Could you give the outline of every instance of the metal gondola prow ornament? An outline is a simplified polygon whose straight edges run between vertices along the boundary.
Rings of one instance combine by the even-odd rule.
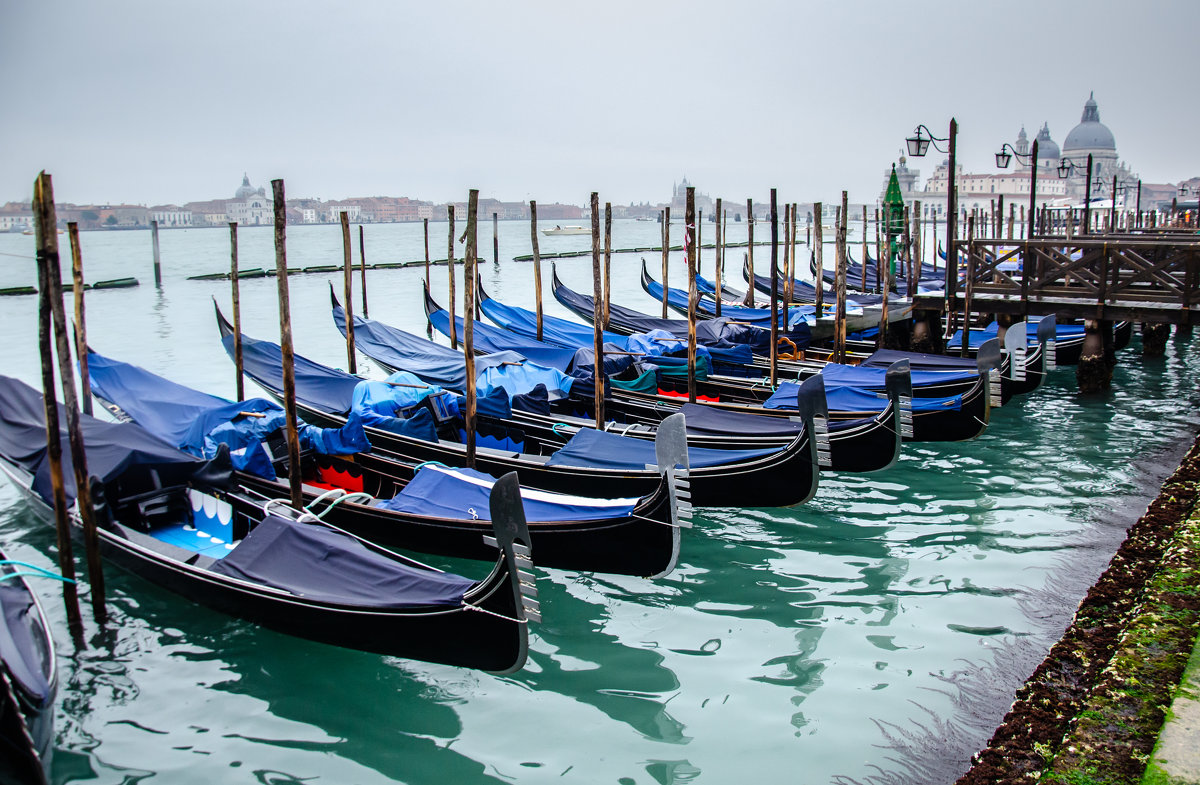
[[[912,399],[911,362],[907,359],[901,359],[892,364],[888,369],[885,378],[885,385],[889,396],[898,410],[901,437],[910,439],[914,437]]]
[[[1005,334],[1004,349],[1009,357],[1009,378],[1013,381],[1023,382],[1026,378],[1026,363],[1028,342],[1027,333],[1027,323],[1022,321],[1009,326]]]
[[[518,579],[514,589],[514,598],[518,619],[538,622],[542,620],[532,559],[531,542],[523,507],[518,476],[516,472],[509,472],[496,481],[490,492],[489,505],[492,523],[495,534],[494,538],[485,537],[485,541],[494,544],[502,550],[506,560]],[[519,664],[514,670],[521,669]]]
[[[1056,369],[1057,364],[1056,359],[1056,338],[1057,330],[1056,317],[1053,313],[1042,318],[1038,325],[1037,336],[1038,342],[1043,345],[1044,370],[1048,372]]]
[[[684,413],[678,413],[666,418],[659,424],[655,438],[655,457],[657,465],[649,468],[656,469],[666,477],[672,495],[672,524],[681,527],[692,527],[693,508],[690,484],[690,466],[687,446],[686,419]]]
[[[991,338],[980,345],[977,354],[977,365],[980,375],[987,375],[989,384],[989,406],[999,408],[1002,404],[1002,394],[1000,372],[1002,357],[999,339]]]
[[[797,395],[797,407],[805,428],[809,431],[815,462],[821,468],[828,469],[832,468],[832,454],[828,423],[829,419],[828,406],[823,377],[819,373],[811,376],[800,385]]]

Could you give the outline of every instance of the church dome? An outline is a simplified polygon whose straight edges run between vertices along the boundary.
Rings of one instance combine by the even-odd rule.
[[[248,178],[248,175],[244,174],[242,185],[235,191],[235,199],[244,200],[254,196],[257,192],[251,185]]]
[[[1061,154],[1059,146],[1051,139],[1047,121],[1039,132],[1036,137],[1038,145],[1038,151],[1039,159],[1057,159],[1061,158]]]
[[[1100,122],[1097,104],[1093,93],[1085,104],[1080,123],[1069,133],[1065,141],[1063,149],[1069,151],[1102,149],[1115,151],[1116,147],[1112,132]]]

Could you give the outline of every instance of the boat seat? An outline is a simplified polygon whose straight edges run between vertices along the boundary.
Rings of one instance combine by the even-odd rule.
[[[190,488],[187,492],[191,514],[189,522],[156,527],[151,533],[154,538],[162,542],[214,559],[220,559],[235,547],[237,543],[233,538],[233,510],[230,504]]]

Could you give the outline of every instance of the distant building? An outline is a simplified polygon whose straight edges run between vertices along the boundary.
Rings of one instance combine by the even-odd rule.
[[[248,175],[244,174],[243,183],[235,191],[234,199],[226,203],[226,213],[228,221],[236,221],[240,226],[261,225],[272,225],[274,221],[274,207],[272,197],[268,196],[262,186],[256,189],[249,183]]]
[[[1113,176],[1117,176],[1119,186],[1130,182],[1136,183],[1137,177],[1131,173],[1128,166],[1119,160],[1114,135],[1100,120],[1098,106],[1093,93],[1085,103],[1080,122],[1068,134],[1062,148],[1062,156],[1074,165],[1073,173],[1067,178],[1069,193],[1074,200],[1083,200],[1086,190],[1086,163],[1088,156],[1092,155],[1093,199],[1098,197],[1097,191],[1107,199]]]
[[[901,194],[906,204],[915,199],[922,199],[923,197],[918,183],[921,171],[917,169],[908,169],[906,157],[901,156],[895,170]],[[886,193],[893,169],[890,166],[884,169],[882,185],[879,198],[881,203]]]
[[[686,206],[686,192],[688,187],[693,187],[685,176],[680,183],[674,185],[671,203],[670,203],[672,215],[681,217],[685,214]],[[696,190],[694,197],[694,206],[697,211],[710,216],[714,209],[714,202],[708,195]]]
[[[180,227],[191,226],[193,216],[191,211],[175,205],[161,205],[149,208],[151,221],[157,221],[160,227]]]

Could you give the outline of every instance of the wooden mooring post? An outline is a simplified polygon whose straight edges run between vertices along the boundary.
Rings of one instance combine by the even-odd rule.
[[[64,578],[63,594],[69,627],[77,643],[82,643],[82,620],[79,607],[62,460],[61,428],[55,388],[53,318],[53,310],[55,301],[54,280],[62,287],[57,240],[57,225],[51,177],[42,171],[35,181],[32,204],[37,246],[36,256],[39,306],[39,341],[47,446],[60,572]],[[78,501],[82,509],[84,496],[79,496]],[[61,292],[56,299],[61,309]],[[86,494],[86,481],[82,488]]]
[[[238,222],[229,222],[231,247],[231,269],[230,273],[234,331],[233,339],[234,343],[235,382],[237,401],[245,401],[244,378],[244,365],[241,322],[240,317],[240,283],[238,239]]]
[[[82,395],[81,402],[83,412],[90,416],[93,411],[88,360],[84,281],[82,269],[82,257],[78,226],[77,222],[67,222],[72,258],[72,276],[74,307],[74,346],[79,365]]]
[[[597,430],[605,431],[604,400],[603,306],[604,296],[602,281],[600,246],[599,200],[597,192],[592,192],[590,198],[592,246],[594,344],[594,379],[595,385],[593,403]],[[665,300],[665,280],[664,282],[664,302]]]
[[[685,234],[688,277],[688,399],[690,403],[696,403],[696,362],[697,348],[696,315],[698,296],[698,290],[696,280],[698,262],[699,232],[699,224],[695,207],[695,188],[688,186],[686,190],[685,213]]]
[[[151,222],[153,265],[154,269],[155,287],[162,288],[161,259],[158,226],[158,222],[155,220]]]
[[[725,239],[725,224],[721,197],[717,198],[714,217],[715,221],[715,258],[714,271],[716,292],[715,303],[715,316],[720,319],[723,297],[723,286]]]
[[[604,300],[603,305],[603,329],[608,330],[610,319],[611,277],[611,265],[612,243],[611,235],[612,221],[611,202],[605,202],[604,217],[604,250],[603,283]]]
[[[458,349],[458,338],[456,321],[455,262],[455,206],[451,203],[447,207],[448,229],[448,250],[447,263],[448,285],[448,307],[451,348]]]
[[[835,275],[836,293],[835,331],[834,354],[835,361],[843,364],[846,360],[846,299],[847,277],[847,242],[848,220],[848,192],[843,190],[836,228],[836,251],[837,269]]]
[[[477,230],[478,188],[469,190],[464,267],[464,351],[466,382],[466,411],[464,416],[466,435],[466,461],[468,468],[474,469],[476,465],[476,432],[477,386],[475,375],[473,332],[475,313],[475,291],[477,284]]]
[[[769,379],[772,389],[777,385],[778,345],[778,336],[779,326],[777,314],[778,310],[779,288],[778,251],[779,244],[778,229],[778,219],[776,198],[776,188],[771,188],[770,193],[771,249],[770,266],[771,291],[770,296],[770,340],[771,344],[770,355],[770,374]]]
[[[755,278],[754,259],[754,228],[755,222],[752,199],[747,199],[747,230],[748,234],[747,255],[747,260],[750,284],[747,290],[747,300],[746,305],[749,307],[755,307],[755,287],[754,282]]]
[[[531,240],[533,255],[534,284],[536,309],[536,339],[541,342],[543,335],[542,284],[537,224],[537,208],[536,201],[530,200],[531,226]]]
[[[343,257],[344,309],[346,328],[347,371],[351,374],[357,374],[356,364],[353,313],[353,295],[352,291],[353,273],[351,238],[347,211],[341,211],[340,216],[343,244]]]
[[[814,255],[813,268],[815,291],[815,316],[819,321],[823,316],[823,297],[824,291],[823,268],[823,206],[821,202],[815,202],[814,209],[813,242],[812,251]]]
[[[668,206],[663,211],[662,234],[662,264],[661,269],[663,290],[662,297],[662,319],[668,318],[668,304],[667,289],[668,285],[670,230],[670,207]]]
[[[274,238],[276,265],[276,277],[279,306],[283,385],[288,453],[288,472],[291,506],[297,511],[303,511],[303,499],[301,469],[301,458],[297,424],[297,410],[295,392],[294,354],[290,316],[290,301],[286,254],[286,200],[283,179],[271,180],[274,203]]]
[[[361,223],[358,228],[359,232],[360,268],[361,299],[363,318],[368,318],[367,303],[367,277],[366,273],[367,267],[365,259],[365,245],[364,228]],[[426,260],[428,260],[428,236],[426,231]]]

